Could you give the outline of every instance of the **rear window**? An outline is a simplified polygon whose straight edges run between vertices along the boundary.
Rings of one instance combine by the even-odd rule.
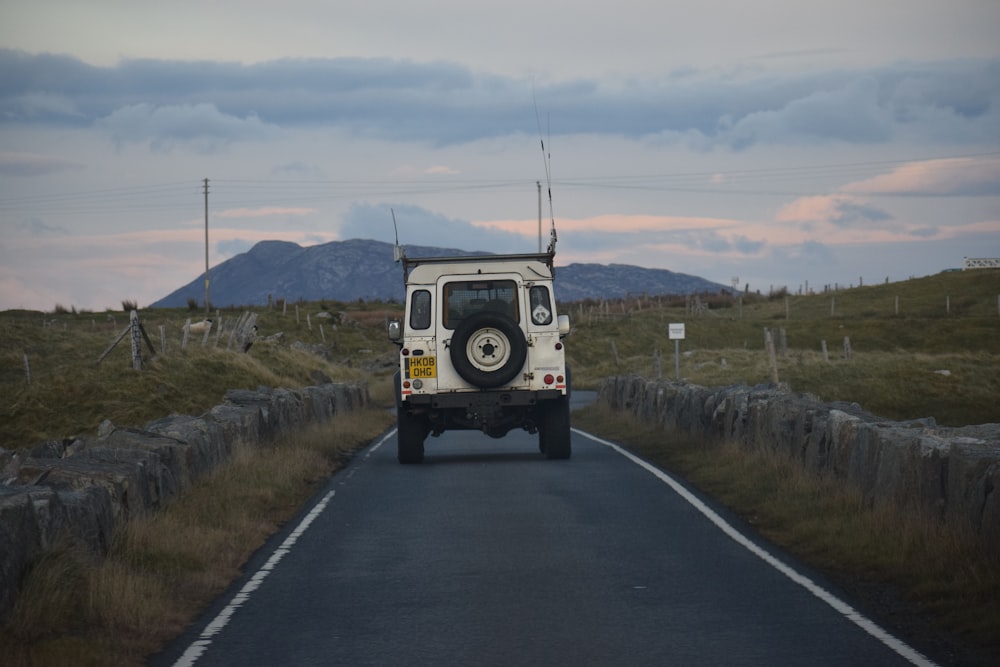
[[[454,329],[466,318],[473,314],[485,311],[499,312],[514,320],[519,322],[516,283],[512,280],[475,280],[471,281],[449,282],[444,287],[444,327]]]
[[[529,291],[529,309],[531,320],[535,325],[549,325],[552,321],[552,309],[549,290],[547,286],[532,286]]]

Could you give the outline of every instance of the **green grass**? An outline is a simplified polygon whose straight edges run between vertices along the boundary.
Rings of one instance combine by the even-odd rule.
[[[246,355],[227,348],[228,330],[217,341],[214,330],[203,348],[201,335],[192,335],[185,352],[180,350],[184,321],[193,314],[183,309],[142,312],[139,316],[158,354],[154,358],[143,345],[144,367],[140,372],[132,368],[129,340],[122,341],[99,365],[95,362],[128,323],[127,313],[47,313],[15,311],[0,312],[0,336],[5,341],[0,351],[0,447],[19,450],[44,440],[94,434],[104,418],[122,426],[138,426],[172,413],[201,414],[221,402],[227,389],[252,389],[262,385],[274,387],[297,387],[316,383],[311,374],[316,370],[336,381],[368,380],[382,382],[390,373],[377,362],[394,359],[395,347],[386,340],[384,321],[393,307],[377,304],[301,304],[297,321],[294,306],[286,313],[256,308],[260,337],[284,333],[282,342],[257,341]],[[296,342],[319,347],[330,359],[292,346]],[[161,355],[160,324],[167,328],[167,351]],[[222,317],[232,323],[243,310],[222,311]],[[339,321],[319,319],[320,312],[332,312]],[[30,371],[30,385],[23,364],[27,354]],[[200,320],[203,313],[194,313],[194,320]]]
[[[787,352],[777,356],[778,379],[795,391],[812,393],[825,401],[852,401],[887,419],[904,420],[931,416],[943,425],[1000,422],[1000,318],[997,301],[1000,291],[1000,271],[981,270],[943,274],[904,282],[845,290],[830,294],[788,297],[787,312],[784,298],[746,297],[741,308],[736,300],[713,297],[711,310],[699,315],[688,314],[682,300],[648,298],[627,300],[624,315],[620,302],[608,307],[613,316],[602,317],[596,304],[569,304],[565,309],[573,319],[574,332],[565,344],[576,387],[593,389],[603,377],[633,373],[649,377],[675,378],[674,341],[667,340],[667,324],[685,322],[686,336],[680,343],[680,378],[709,386],[769,383],[774,377],[764,345],[764,329],[786,334]],[[844,357],[844,337],[851,339],[851,359]],[[895,296],[900,296],[900,315],[895,315]],[[944,310],[947,296],[951,294],[951,313]],[[822,357],[822,341],[827,342],[828,358]],[[835,300],[835,315],[830,314],[830,300]]]

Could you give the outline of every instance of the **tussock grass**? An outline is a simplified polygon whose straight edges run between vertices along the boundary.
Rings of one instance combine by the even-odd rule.
[[[184,352],[180,351],[184,322],[193,315],[184,309],[140,311],[140,318],[158,354],[153,359],[143,344],[144,369],[132,370],[130,344],[124,339],[99,365],[95,361],[129,322],[122,312],[97,315],[63,309],[55,313],[8,311],[0,313],[0,446],[11,450],[29,447],[43,440],[95,434],[101,421],[108,419],[120,426],[137,426],[172,413],[201,414],[220,402],[227,389],[253,389],[261,385],[276,387],[297,387],[316,383],[312,375],[316,370],[335,381],[369,380],[379,382],[392,373],[380,360],[393,359],[397,348],[386,339],[384,320],[392,308],[384,304],[300,304],[298,319],[292,306],[286,312],[256,308],[260,338],[245,355],[227,348],[229,327],[217,340],[214,328],[204,348],[201,335],[192,335]],[[230,327],[243,310],[235,309],[212,315]],[[162,353],[159,325],[166,327],[167,349]],[[292,345],[298,342],[323,352],[326,357]],[[23,356],[28,355],[31,383],[27,382]],[[268,342],[262,338],[282,333],[282,341]],[[316,316],[323,311],[336,315],[328,320]]]
[[[702,438],[642,423],[627,413],[615,413],[601,405],[573,414],[574,425],[622,443],[644,458],[684,478],[737,513],[767,539],[789,550],[826,574],[907,638],[939,641],[941,633],[977,647],[974,653],[1000,656],[1000,555],[987,551],[973,536],[912,509],[891,506],[869,507],[860,493],[836,480],[813,475],[782,454],[747,450],[730,443],[712,443]]]
[[[887,419],[903,420],[932,416],[943,425],[1000,422],[1000,316],[997,299],[1000,294],[1000,271],[981,270],[945,274],[903,282],[804,296],[783,298],[745,297],[742,309],[735,300],[712,300],[712,309],[700,315],[687,314],[683,302],[667,299],[627,300],[623,316],[620,302],[609,309],[616,317],[596,317],[594,305],[568,304],[562,308],[573,320],[573,333],[565,344],[575,386],[592,389],[605,376],[633,373],[649,377],[675,378],[674,342],[667,339],[667,324],[684,321],[687,337],[680,344],[680,378],[709,386],[770,383],[774,378],[764,346],[764,329],[786,333],[787,353],[777,356],[778,379],[795,391],[811,393],[826,401],[851,401]],[[852,357],[845,360],[843,339],[850,338]],[[822,355],[822,341],[827,341],[828,361]],[[895,296],[900,300],[900,315],[895,315]],[[835,304],[834,316],[830,312],[831,299]],[[951,312],[945,309],[950,294]]]
[[[5,665],[136,665],[183,629],[202,607],[227,588],[251,554],[301,507],[317,488],[358,446],[368,443],[394,421],[392,415],[379,407],[339,415],[334,421],[283,436],[268,447],[238,449],[230,461],[155,515],[132,520],[121,530],[109,556],[100,562],[69,544],[46,555],[27,575],[11,621],[0,633]]]

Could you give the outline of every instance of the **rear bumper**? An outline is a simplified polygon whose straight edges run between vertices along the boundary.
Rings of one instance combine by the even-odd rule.
[[[409,405],[438,409],[461,408],[478,408],[484,406],[506,407],[511,406],[531,406],[543,401],[558,399],[564,395],[562,391],[557,389],[533,391],[491,391],[455,392],[431,395],[410,395],[402,402]]]

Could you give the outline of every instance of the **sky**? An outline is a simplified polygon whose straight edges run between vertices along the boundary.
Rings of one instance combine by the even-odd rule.
[[[123,300],[148,305],[204,273],[206,252],[206,182],[209,265],[214,266],[268,239],[308,245],[357,238],[394,242],[393,213],[401,244],[506,252],[535,252],[554,224],[558,234],[556,266],[577,262],[620,263],[677,271],[764,293],[896,281],[962,266],[963,257],[1000,257],[1000,2],[993,0],[840,0],[833,2],[778,0],[475,2],[445,0],[332,3],[319,0],[179,0],[155,3],[109,0],[0,0],[0,308],[118,310]]]

